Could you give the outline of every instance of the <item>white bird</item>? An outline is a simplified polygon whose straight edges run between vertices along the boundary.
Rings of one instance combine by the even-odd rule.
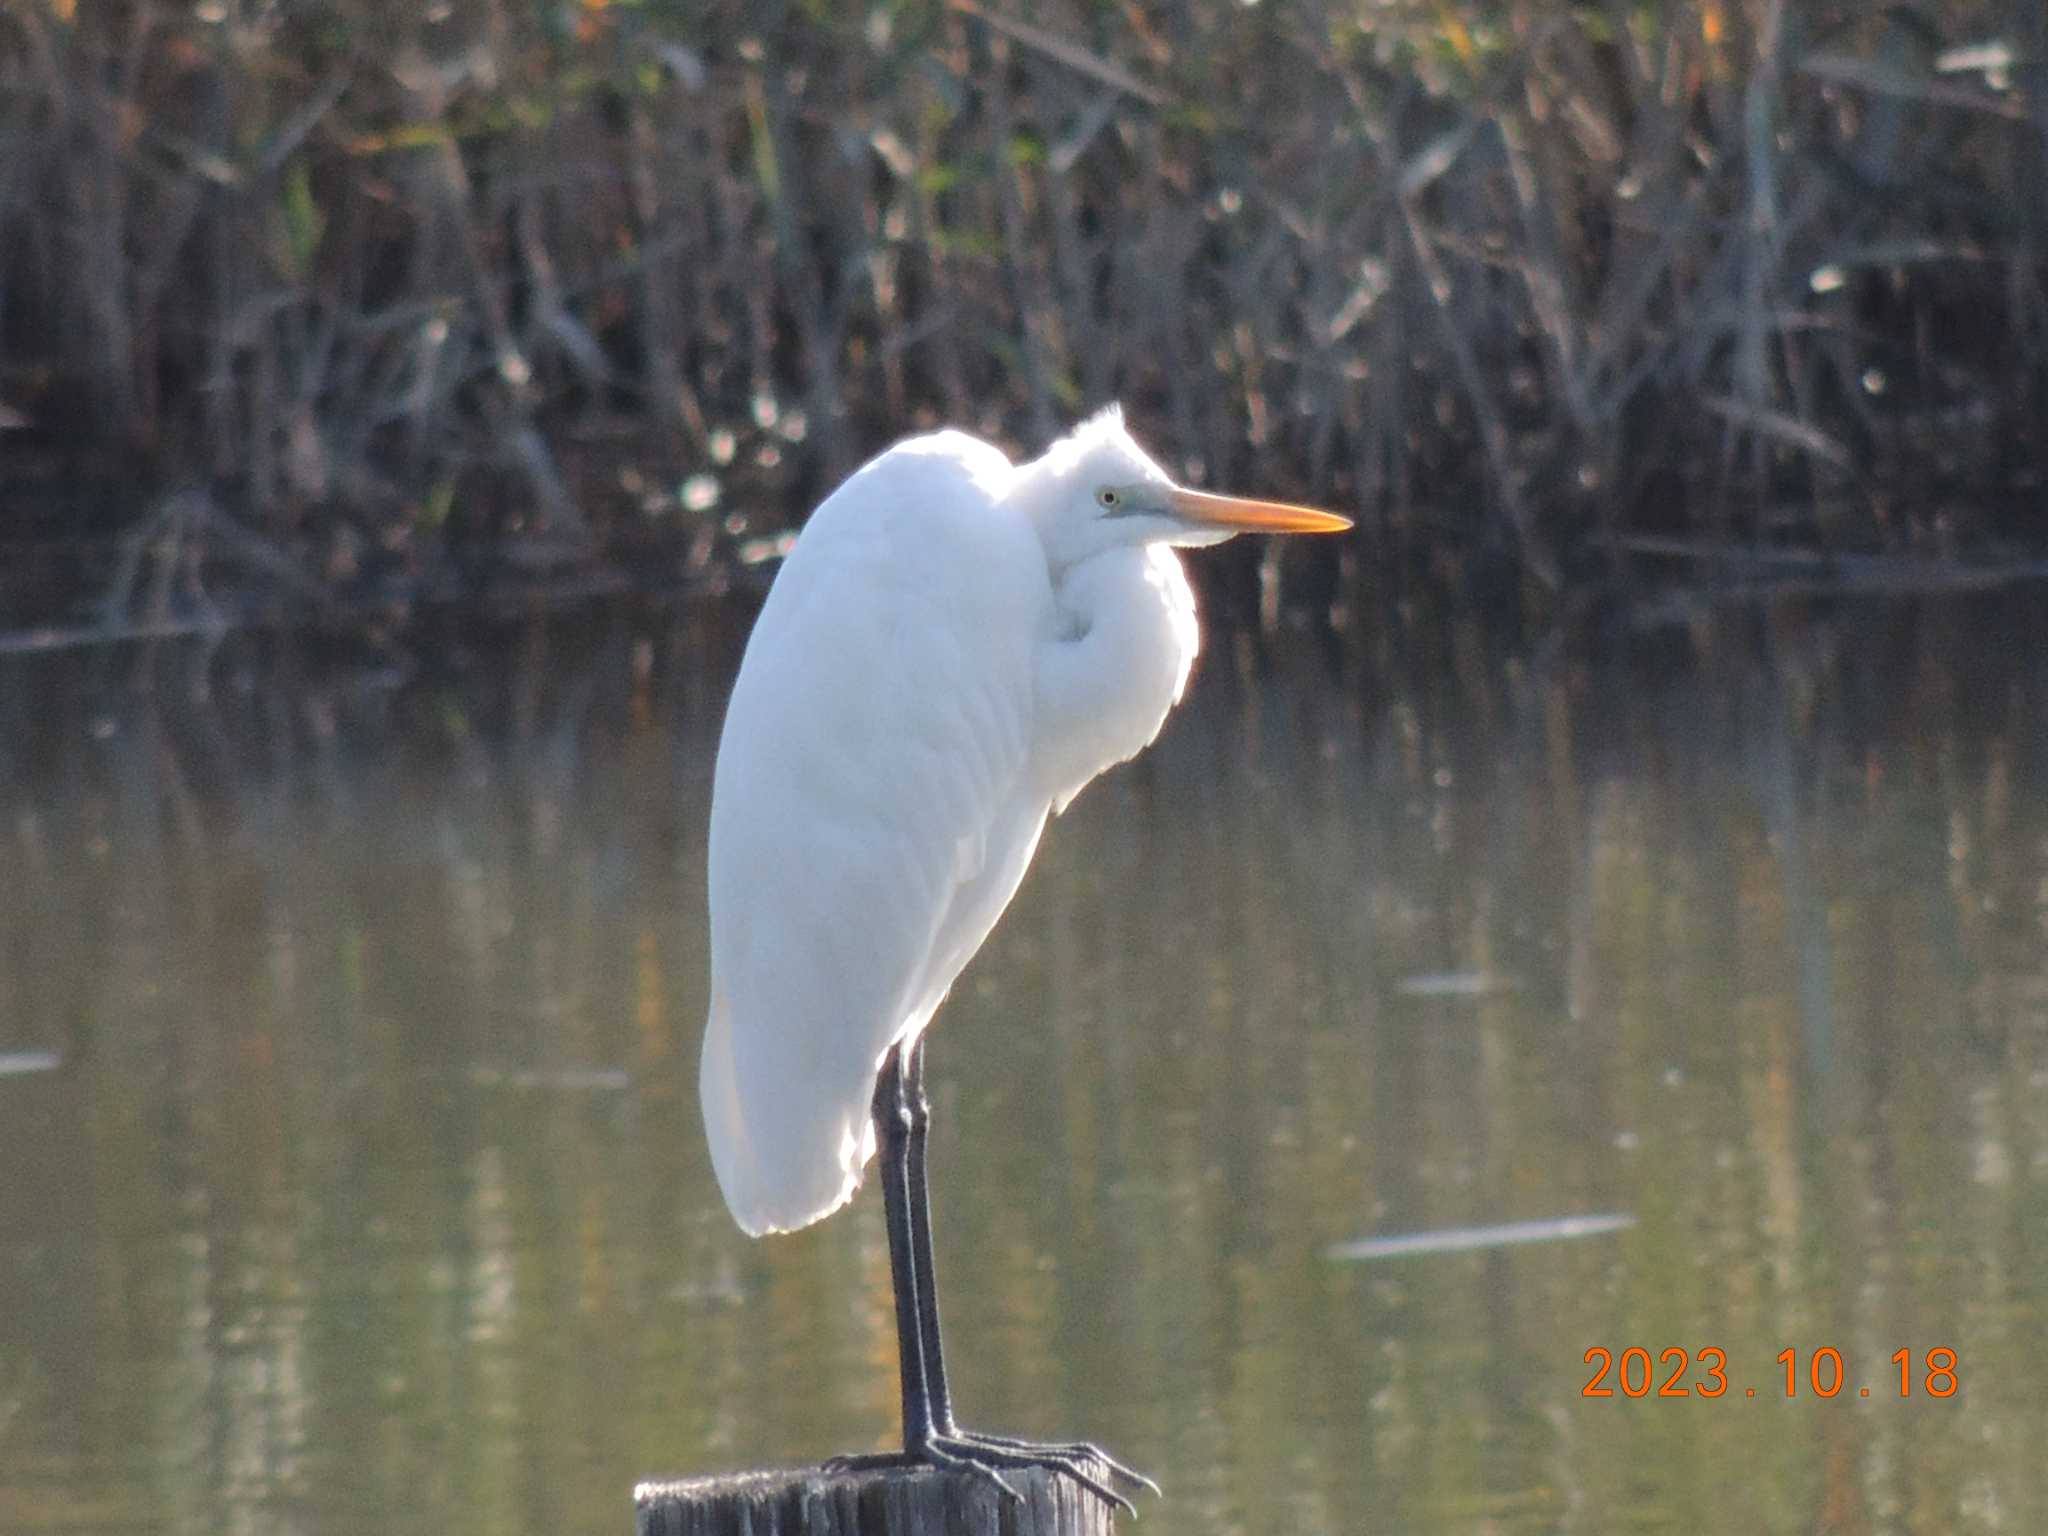
[[[1026,464],[958,430],[908,439],[863,466],[817,508],[779,572],[753,629],[729,704],[715,769],[708,861],[712,982],[699,1089],[713,1165],[731,1214],[750,1235],[804,1228],[850,1199],[879,1145],[896,1298],[906,1447],[900,1455],[843,1459],[841,1465],[918,1462],[970,1466],[1000,1484],[1003,1466],[1053,1465],[1107,1499],[1126,1502],[1089,1474],[1092,1445],[1039,1446],[960,1430],[953,1420],[940,1349],[924,1166],[923,1031],[1015,893],[1048,819],[1102,772],[1152,742],[1186,682],[1200,640],[1191,590],[1172,547],[1215,544],[1240,532],[1337,532],[1351,521],[1329,512],[1179,488],[1131,437],[1112,406]],[[1112,1472],[1152,1485],[1102,1456]]]

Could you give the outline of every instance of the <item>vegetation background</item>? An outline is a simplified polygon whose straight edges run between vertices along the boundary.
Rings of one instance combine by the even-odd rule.
[[[2048,15],[2037,0],[1628,0],[1046,0],[654,0],[0,1],[0,645],[40,649],[115,634],[406,614],[425,601],[715,587],[758,564],[831,481],[892,437],[933,422],[964,423],[1026,451],[1094,404],[1120,397],[1145,440],[1187,476],[1361,510],[1357,540],[1297,587],[1316,600],[1362,582],[1482,583],[1521,599],[1675,578],[1696,588],[1983,584],[2028,571],[2041,542],[2048,327]],[[1277,567],[1238,589],[1274,617]]]
[[[934,1140],[958,1373],[990,1425],[1099,1436],[1163,1477],[1176,1530],[1472,1529],[2005,1536],[2048,1517],[2048,623],[2041,564],[2048,261],[2048,6],[2041,0],[1518,0],[613,0],[0,0],[0,1529],[420,1533],[614,1531],[633,1479],[876,1447],[894,1426],[886,1252],[874,1202],[771,1250],[731,1226],[706,1161],[694,1079],[708,960],[702,872],[714,745],[749,606],[695,595],[762,581],[803,510],[865,454],[920,424],[959,421],[1024,451],[1107,398],[1187,477],[1357,510],[1354,535],[1205,554],[1211,654],[1160,746],[1077,802],[945,1017]],[[1388,1272],[1322,1257],[1354,1238],[1602,1212],[1634,1213],[1632,1233]],[[1720,1347],[1765,1403],[1641,1404],[1581,1397],[1588,1345]],[[1781,1349],[1845,1354],[1844,1400],[1769,1401]],[[1958,1399],[1859,1404],[1936,1347],[1961,1356]],[[1346,630],[1254,633],[1316,607]],[[1908,603],[1809,595],[1936,590]]]

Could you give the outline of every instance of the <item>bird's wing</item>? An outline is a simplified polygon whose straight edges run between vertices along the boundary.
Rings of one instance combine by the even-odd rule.
[[[825,1216],[849,1198],[874,1147],[869,1104],[880,1056],[907,1031],[921,1027],[1014,891],[1046,811],[1019,803],[1031,733],[1033,645],[1051,600],[1042,552],[1028,524],[999,501],[1010,467],[995,449],[954,433],[901,446],[865,467],[820,507],[779,574],[752,634],[728,711],[715,774],[709,861],[713,986],[699,1085],[715,1169],[733,1215],[750,1232],[793,1229]]]

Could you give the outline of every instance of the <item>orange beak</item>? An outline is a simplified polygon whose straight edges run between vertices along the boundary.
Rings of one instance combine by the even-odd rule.
[[[1354,526],[1351,517],[1298,505],[1220,495],[1188,489],[1174,489],[1166,498],[1174,515],[1193,526],[1261,533],[1333,533],[1345,531]]]

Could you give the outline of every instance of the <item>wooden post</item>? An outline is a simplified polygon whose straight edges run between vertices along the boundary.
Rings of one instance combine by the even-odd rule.
[[[1005,1469],[1002,1475],[1021,1497],[1012,1502],[970,1471],[896,1468],[839,1473],[813,1467],[784,1471],[754,1471],[681,1480],[643,1482],[634,1489],[637,1536],[1113,1536],[1114,1509],[1063,1475],[1037,1468]],[[1094,1474],[1107,1481],[1106,1467]]]

